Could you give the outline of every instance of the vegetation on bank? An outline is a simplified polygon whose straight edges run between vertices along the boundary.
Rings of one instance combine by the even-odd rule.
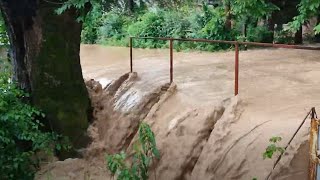
[[[0,75],[0,165],[0,179],[33,179],[34,174],[39,166],[41,159],[37,154],[40,153],[51,154],[56,150],[66,149],[70,148],[66,139],[50,131],[45,131],[42,121],[45,116],[42,112],[30,105],[26,100],[29,96],[29,94],[23,92],[22,90],[18,89],[14,82],[11,81],[8,73],[1,72]]]
[[[269,42],[273,40],[269,39],[272,35],[265,26],[257,26],[249,23],[246,37],[243,36],[241,19],[238,19],[233,28],[229,28],[225,25],[226,17],[224,7],[218,7],[214,8],[205,4],[201,7],[193,8],[188,6],[182,7],[174,10],[170,9],[154,8],[147,11],[142,11],[132,15],[126,15],[118,11],[118,9],[103,13],[100,18],[93,18],[96,20],[95,27],[91,28],[86,22],[82,34],[82,39],[83,43],[95,43],[107,45],[126,46],[128,45],[128,36],[147,37],[163,37],[186,38],[197,38],[217,40],[243,40],[263,42]],[[179,50],[186,50],[191,49],[212,51],[230,48],[230,45],[220,44],[199,43],[185,42],[175,42],[175,48]],[[149,48],[165,48],[169,46],[168,41],[154,40],[134,40],[134,47]],[[95,31],[91,29],[96,29]]]
[[[190,0],[166,2],[161,3],[160,1],[155,0],[151,1],[131,1],[135,5],[130,9],[128,6],[128,1],[120,1],[111,5],[107,8],[100,3],[93,3],[92,9],[87,16],[83,17],[84,27],[82,33],[82,42],[90,44],[95,43],[107,45],[124,46],[128,46],[128,36],[151,37],[197,38],[217,40],[231,40],[248,41],[265,42],[286,43],[290,44],[301,43],[303,36],[312,41],[316,39],[313,33],[303,35],[300,31],[302,25],[308,25],[310,18],[318,16],[318,12],[320,1],[309,2],[304,0],[300,1],[297,0],[291,1],[282,0],[277,2],[266,0],[259,1],[251,0],[240,1],[216,0],[214,5],[210,5],[205,1],[194,1]],[[230,48],[230,45],[184,42],[176,42],[174,47],[178,50],[186,50],[191,49],[212,51]],[[159,40],[134,40],[134,46],[144,48],[165,48],[169,46],[168,42]],[[318,33],[320,25],[314,27],[314,32]]]
[[[138,130],[138,137],[137,141],[133,145],[133,153],[130,158],[123,152],[117,154],[111,155],[106,156],[107,166],[113,177],[113,180],[115,176],[119,180],[145,180],[149,179],[149,169],[151,164],[155,162],[153,161],[160,158],[160,153],[157,148],[154,134],[151,129],[149,125],[145,123],[141,123]],[[129,159],[133,160],[130,164],[126,163],[126,162]],[[154,171],[154,176],[156,180],[156,174]]]
[[[270,143],[263,154],[263,159],[272,159],[273,155],[278,152],[281,156],[285,151],[285,148],[284,148],[280,146],[278,146],[278,144],[282,139],[282,137],[276,136],[272,137],[269,140]]]
[[[17,87],[16,83],[12,79],[12,75],[13,71],[11,63],[12,59],[9,49],[9,40],[4,22],[1,15],[0,17],[0,165],[0,179],[22,179],[29,180],[34,179],[35,172],[40,168],[40,164],[48,160],[48,157],[61,150],[66,151],[71,148],[68,138],[60,135],[47,128],[44,124],[45,114],[31,104],[29,100],[31,95]]]

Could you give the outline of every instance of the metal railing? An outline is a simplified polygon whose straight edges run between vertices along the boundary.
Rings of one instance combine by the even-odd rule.
[[[229,41],[219,40],[197,39],[186,39],[178,38],[156,37],[130,37],[129,39],[130,55],[130,72],[133,72],[133,39],[143,39],[160,40],[169,41],[170,59],[170,63],[169,67],[170,71],[170,83],[174,82],[173,81],[173,73],[174,75],[173,68],[173,42],[176,41],[200,42],[211,43],[215,43],[230,44],[235,46],[235,70],[234,91],[234,95],[238,95],[239,91],[239,45],[255,46],[268,47],[277,48],[294,49],[315,50],[320,50],[320,47],[315,47],[296,45],[279,44],[265,43],[251,42]]]
[[[244,45],[257,46],[277,48],[293,49],[314,50],[320,50],[320,47],[314,47],[297,45],[277,44],[268,43],[248,42],[228,41],[218,40],[196,39],[188,39],[172,38],[150,37],[130,37],[129,41],[130,51],[130,71],[133,72],[133,39],[143,39],[164,40],[169,41],[170,59],[170,83],[174,82],[173,81],[173,42],[176,41],[204,42],[209,43],[217,43],[230,44],[235,46],[235,68],[234,95],[238,95],[239,91],[239,45]],[[311,124],[309,144],[309,180],[313,180],[320,179],[320,130],[319,132],[320,121],[317,117],[315,110],[313,107],[302,122],[299,127],[290,140],[286,148],[287,148],[306,120],[309,115],[311,115]],[[275,167],[281,158],[280,155],[273,168]]]

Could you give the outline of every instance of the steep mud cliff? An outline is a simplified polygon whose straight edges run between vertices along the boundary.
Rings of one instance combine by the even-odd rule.
[[[143,121],[150,125],[155,134],[157,144],[162,158],[154,162],[150,173],[155,173],[158,180],[185,179],[191,180],[204,179],[251,179],[255,177],[259,179],[265,179],[270,173],[270,179],[305,179],[307,174],[307,149],[306,144],[307,140],[308,124],[306,124],[294,142],[290,146],[277,167],[272,171],[273,164],[276,158],[269,160],[263,160],[262,154],[268,143],[268,139],[272,136],[277,125],[272,123],[272,119],[265,119],[256,117],[255,121],[248,120],[248,113],[252,115],[249,104],[237,97],[228,98],[218,103],[195,104],[174,84],[155,85],[147,87],[136,73],[126,74],[102,87],[100,83],[94,80],[88,80],[86,83],[94,109],[92,122],[88,130],[88,134],[92,138],[92,142],[87,148],[80,150],[84,158],[50,162],[44,166],[37,174],[37,179],[109,179],[110,175],[105,164],[105,155],[117,153],[123,150],[129,152],[136,135],[139,123]],[[284,138],[283,146],[291,134],[281,134]]]

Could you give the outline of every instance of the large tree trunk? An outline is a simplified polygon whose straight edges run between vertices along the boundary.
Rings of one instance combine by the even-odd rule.
[[[27,0],[0,0],[0,7],[7,25],[12,50],[14,71],[14,78],[20,87],[31,93],[31,102],[46,114],[46,124],[55,131],[69,137],[76,148],[84,146],[84,141],[85,133],[88,126],[88,111],[90,108],[90,103],[82,75],[79,53],[80,49],[80,42],[81,24],[76,21],[77,14],[75,10],[70,10],[60,15],[56,15],[54,11],[59,5],[51,1]]]

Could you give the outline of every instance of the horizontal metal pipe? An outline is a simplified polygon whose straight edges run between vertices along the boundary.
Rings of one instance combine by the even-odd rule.
[[[269,47],[278,48],[295,49],[313,50],[320,50],[320,47],[303,46],[299,45],[295,45],[279,44],[266,43],[250,42],[239,42],[239,44],[247,45],[260,46]]]
[[[184,41],[199,42],[216,43],[233,44],[234,44],[238,41],[232,41],[216,40],[200,39],[196,39],[180,38],[175,38],[159,37],[133,37],[131,38],[142,39],[146,39],[163,40],[167,40]]]
[[[233,41],[217,40],[199,39],[178,38],[159,37],[132,37],[130,38],[141,39],[146,39],[163,40],[167,40],[184,41],[199,42],[214,43],[233,44],[245,45],[258,46],[268,47],[277,48],[295,49],[314,50],[320,50],[320,47],[316,47],[297,45],[278,44],[268,43],[250,42]]]

